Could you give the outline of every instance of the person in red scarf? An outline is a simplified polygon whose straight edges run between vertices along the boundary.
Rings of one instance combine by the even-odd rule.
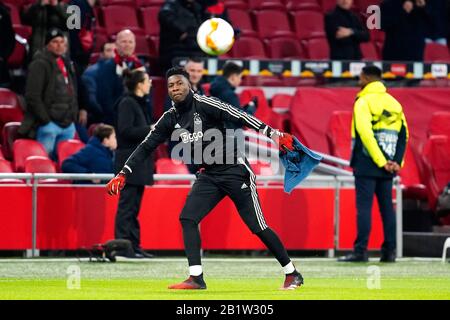
[[[145,71],[145,68],[135,53],[136,42],[134,33],[127,29],[121,31],[117,34],[116,41],[115,57],[110,59],[103,59],[88,68],[82,76],[82,81],[85,99],[84,104],[87,108],[89,113],[89,119],[88,123],[104,123],[114,125],[115,106],[120,97],[124,94],[123,73],[125,69],[133,70],[138,69]],[[151,106],[149,101],[149,111]]]
[[[53,28],[47,33],[45,42],[46,48],[38,52],[34,55],[33,60],[29,67],[25,92],[25,96],[27,108],[24,119],[19,130],[20,135],[35,139],[42,143],[51,158],[56,159],[55,149],[57,144],[61,141],[73,138],[75,133],[75,125],[78,115],[77,89],[74,69],[71,62],[63,57],[67,50],[66,40],[62,31],[59,29]]]

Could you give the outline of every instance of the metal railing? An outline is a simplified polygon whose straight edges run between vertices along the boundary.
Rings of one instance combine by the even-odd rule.
[[[44,186],[55,186],[64,187],[65,185],[60,183],[50,184],[47,179],[69,181],[86,181],[99,180],[106,181],[112,178],[113,174],[62,174],[0,173],[0,182],[4,179],[19,179],[24,181],[27,186],[32,186],[32,247],[26,256],[35,257],[39,255],[39,251],[37,248],[37,223],[38,215],[37,211],[38,197],[38,188]],[[354,187],[354,178],[351,176],[329,176],[309,175],[297,188],[303,189],[308,188],[332,188],[335,190],[334,209],[334,248],[329,251],[329,256],[334,256],[335,250],[339,249],[339,244],[340,196],[340,190],[344,188]],[[395,202],[396,206],[397,232],[397,257],[403,257],[402,226],[402,190],[399,178],[394,178],[394,188],[396,192],[396,198]],[[154,174],[154,181],[189,181],[193,183],[197,177],[192,174]],[[272,176],[257,176],[257,181],[262,183],[261,187],[265,188],[269,187],[269,183],[276,181],[280,182],[284,181],[284,176],[280,175]],[[79,185],[77,186],[90,187],[104,188],[103,184],[95,185]],[[0,188],[10,186],[18,186],[18,184],[1,183]],[[271,186],[271,188],[282,188],[282,185]],[[187,185],[180,185],[180,187],[191,187]]]

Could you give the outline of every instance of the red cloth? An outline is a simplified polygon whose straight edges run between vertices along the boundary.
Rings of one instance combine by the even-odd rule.
[[[66,69],[64,61],[62,57],[58,57],[56,60],[57,65],[62,74],[63,74],[65,81],[66,84],[69,84],[69,81],[67,69]]]
[[[121,56],[118,52],[116,48],[115,51],[115,55],[114,60],[116,64],[117,65],[122,66],[123,62],[125,62],[128,67],[131,62],[134,65],[130,68],[132,69],[136,69],[142,67],[143,65],[137,57],[138,56],[134,55],[126,57]]]

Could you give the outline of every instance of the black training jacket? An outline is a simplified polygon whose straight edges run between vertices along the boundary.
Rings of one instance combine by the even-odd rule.
[[[157,146],[169,139],[180,142],[174,148],[172,153],[181,154],[184,162],[189,162],[209,170],[223,168],[231,164],[237,164],[237,158],[244,157],[236,142],[236,136],[225,128],[224,122],[235,122],[256,130],[270,137],[275,133],[273,129],[254,117],[216,98],[199,95],[191,91],[183,102],[179,104],[173,104],[173,107],[164,113],[147,136],[131,155],[126,162],[122,171],[128,176],[137,166],[141,162],[146,160]]]

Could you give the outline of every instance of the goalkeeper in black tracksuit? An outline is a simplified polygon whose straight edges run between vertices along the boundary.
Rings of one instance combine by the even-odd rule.
[[[189,160],[203,169],[197,173],[197,178],[188,196],[180,217],[186,254],[188,259],[190,277],[181,283],[169,286],[169,289],[206,289],[201,263],[201,242],[198,224],[225,196],[229,196],[235,204],[241,217],[251,231],[259,237],[280,263],[286,275],[282,289],[294,289],[303,283],[303,278],[295,268],[288,256],[285,248],[276,234],[267,225],[261,210],[255,182],[255,176],[245,158],[236,146],[234,135],[226,134],[224,122],[235,122],[256,130],[278,141],[279,145],[292,150],[292,136],[273,129],[252,116],[215,98],[198,95],[191,90],[188,74],[181,68],[172,68],[167,72],[168,94],[172,101],[173,107],[163,114],[144,140],[127,160],[122,170],[107,184],[109,194],[118,194],[125,184],[127,175],[131,174],[136,164],[146,160],[157,146],[168,139],[177,140],[183,151],[183,157],[190,153]]]

